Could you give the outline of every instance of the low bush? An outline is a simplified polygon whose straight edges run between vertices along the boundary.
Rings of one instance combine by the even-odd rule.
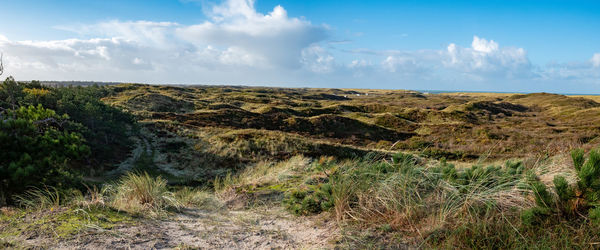
[[[529,183],[531,189],[535,195],[536,205],[538,206],[523,211],[522,218],[525,225],[537,225],[553,217],[557,217],[574,220],[581,219],[581,215],[587,215],[590,220],[595,223],[600,223],[600,149],[590,151],[586,160],[583,150],[578,149],[571,152],[571,156],[576,176],[575,183],[569,183],[565,177],[561,175],[556,175],[553,180],[553,187],[548,187],[537,179],[531,179]],[[552,196],[551,189],[557,194]]]
[[[21,194],[30,188],[41,188],[45,186],[51,186],[63,191],[73,188],[82,188],[79,176],[100,174],[126,157],[132,145],[128,138],[136,128],[133,116],[102,102],[101,98],[109,94],[108,88],[96,86],[82,87],[69,87],[51,88],[36,81],[30,82],[17,82],[10,76],[0,86],[0,150],[0,202],[0,206],[14,203],[13,196]]]
[[[13,195],[22,193],[28,188],[34,187],[51,186],[58,188],[70,188],[76,185],[78,177],[72,163],[90,154],[89,147],[85,145],[85,141],[79,133],[61,126],[69,121],[67,115],[59,116],[52,110],[39,106],[23,106],[17,109],[0,112],[0,161],[0,204],[11,202]]]
[[[317,214],[323,211],[327,211],[334,206],[333,191],[331,184],[325,183],[314,186],[310,186],[309,188],[302,190],[295,189],[289,192],[284,198],[283,203],[288,210],[297,215],[306,215]]]

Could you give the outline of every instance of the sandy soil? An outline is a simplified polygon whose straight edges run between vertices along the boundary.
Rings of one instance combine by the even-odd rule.
[[[314,217],[296,217],[287,213],[281,207],[259,207],[247,210],[232,211],[228,210],[214,211],[206,211],[194,209],[188,209],[162,220],[146,220],[132,226],[123,226],[107,231],[92,231],[75,236],[71,239],[58,242],[48,239],[24,239],[25,243],[34,248],[71,249],[171,249],[175,248],[184,249],[324,249],[333,248],[339,235],[337,228],[332,221]]]

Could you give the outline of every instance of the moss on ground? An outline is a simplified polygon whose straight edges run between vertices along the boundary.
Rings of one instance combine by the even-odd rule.
[[[105,230],[110,230],[118,226],[122,226],[135,224],[137,219],[125,213],[121,212],[105,207],[78,208],[74,207],[60,207],[62,208],[35,211],[20,209],[16,209],[8,213],[2,213],[0,216],[0,238],[19,247],[21,240],[29,238],[39,238],[54,241],[68,239],[87,231],[96,232],[101,232]]]

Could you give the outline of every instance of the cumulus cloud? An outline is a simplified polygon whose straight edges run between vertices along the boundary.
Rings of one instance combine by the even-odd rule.
[[[0,50],[5,51],[7,55],[6,59],[12,69],[25,75],[40,75],[35,70],[46,69],[50,72],[70,72],[77,76],[76,71],[102,71],[112,67],[111,72],[132,70],[163,71],[185,68],[190,72],[205,70],[221,70],[226,71],[234,67],[250,67],[260,69],[284,69],[291,70],[303,68],[311,60],[310,55],[324,51],[316,51],[312,45],[327,39],[329,29],[322,25],[313,25],[309,21],[288,16],[286,11],[282,6],[277,6],[267,14],[258,13],[254,7],[254,0],[228,0],[207,10],[210,19],[200,24],[187,26],[172,22],[124,21],[115,20],[91,25],[76,25],[55,27],[64,30],[72,31],[79,35],[101,37],[90,39],[75,39],[48,41],[11,41],[5,37],[0,38]],[[331,56],[315,57],[315,67],[307,67],[316,72],[329,71],[327,64],[333,60]]]
[[[498,43],[497,43],[492,40],[488,41],[485,39],[479,38],[478,36],[474,36],[472,43],[472,49],[475,51],[486,53],[491,53],[496,51],[500,48],[499,47]]]
[[[323,48],[317,45],[313,45],[303,50],[301,54],[301,62],[305,68],[313,72],[318,73],[331,73],[334,69],[334,57],[328,52]]]
[[[497,42],[474,36],[470,47],[462,47],[453,43],[449,44],[445,49],[435,50],[400,51],[376,51],[360,50],[355,52],[382,56],[381,65],[382,69],[387,72],[407,76],[412,76],[420,78],[431,78],[433,74],[438,74],[442,72],[447,75],[449,74],[454,78],[463,78],[469,80],[512,79],[531,78],[535,77],[535,73],[526,52],[523,48],[501,47]]]
[[[7,73],[22,79],[91,80],[137,81],[159,83],[177,82],[181,83],[262,84],[290,85],[294,83],[330,84],[334,86],[338,82],[355,86],[373,81],[392,87],[402,88],[407,86],[389,86],[401,82],[415,82],[416,86],[423,82],[437,83],[450,82],[480,82],[575,81],[581,80],[594,83],[600,82],[600,53],[596,53],[589,60],[570,63],[555,63],[542,66],[532,65],[524,48],[506,47],[493,40],[474,36],[470,46],[463,46],[453,43],[438,49],[427,49],[407,51],[394,50],[340,49],[351,47],[353,42],[343,37],[329,40],[335,30],[325,25],[316,25],[303,18],[290,17],[285,9],[278,5],[266,13],[259,13],[254,6],[255,0],[226,0],[219,4],[204,7],[206,21],[191,25],[185,25],[173,22],[129,21],[115,20],[85,25],[65,25],[56,28],[73,32],[79,39],[43,41],[13,41],[0,34],[0,51],[4,51]]]
[[[475,35],[470,48],[463,48],[453,43],[449,45],[444,53],[440,54],[447,58],[443,62],[445,67],[464,73],[475,75],[483,77],[490,76],[507,78],[511,79],[516,78],[525,78],[533,76],[532,67],[526,52],[523,48],[501,47],[493,40],[488,41]]]
[[[109,68],[113,67],[128,70],[151,69],[151,65],[142,61],[139,57],[137,61],[131,59],[143,53],[140,47],[125,40],[114,38],[110,39],[94,39],[86,40],[72,39],[66,40],[37,42],[33,41],[21,41],[15,42],[7,40],[0,40],[0,48],[5,51],[7,56],[6,60],[10,68],[27,71],[33,67],[33,70],[47,70],[57,72],[65,72],[81,70],[88,70],[93,67],[99,67],[99,69]]]
[[[256,13],[253,0],[230,0],[221,5],[214,6],[209,15],[213,19],[201,24],[178,28],[176,32],[178,37],[195,45],[212,45],[217,44],[222,47],[237,48],[259,57],[263,57],[269,66],[281,66],[289,68],[297,68],[301,66],[299,60],[303,50],[313,44],[324,40],[327,36],[327,27],[312,25],[309,21],[288,17],[286,10],[282,6],[277,6],[268,14]]]

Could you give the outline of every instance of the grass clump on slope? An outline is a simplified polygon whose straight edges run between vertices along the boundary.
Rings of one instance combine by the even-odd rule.
[[[114,191],[112,203],[115,208],[133,213],[148,212],[156,213],[157,214],[168,209],[177,209],[182,206],[171,191],[169,191],[166,180],[159,176],[155,178],[146,173],[128,173],[117,182],[114,186]]]

